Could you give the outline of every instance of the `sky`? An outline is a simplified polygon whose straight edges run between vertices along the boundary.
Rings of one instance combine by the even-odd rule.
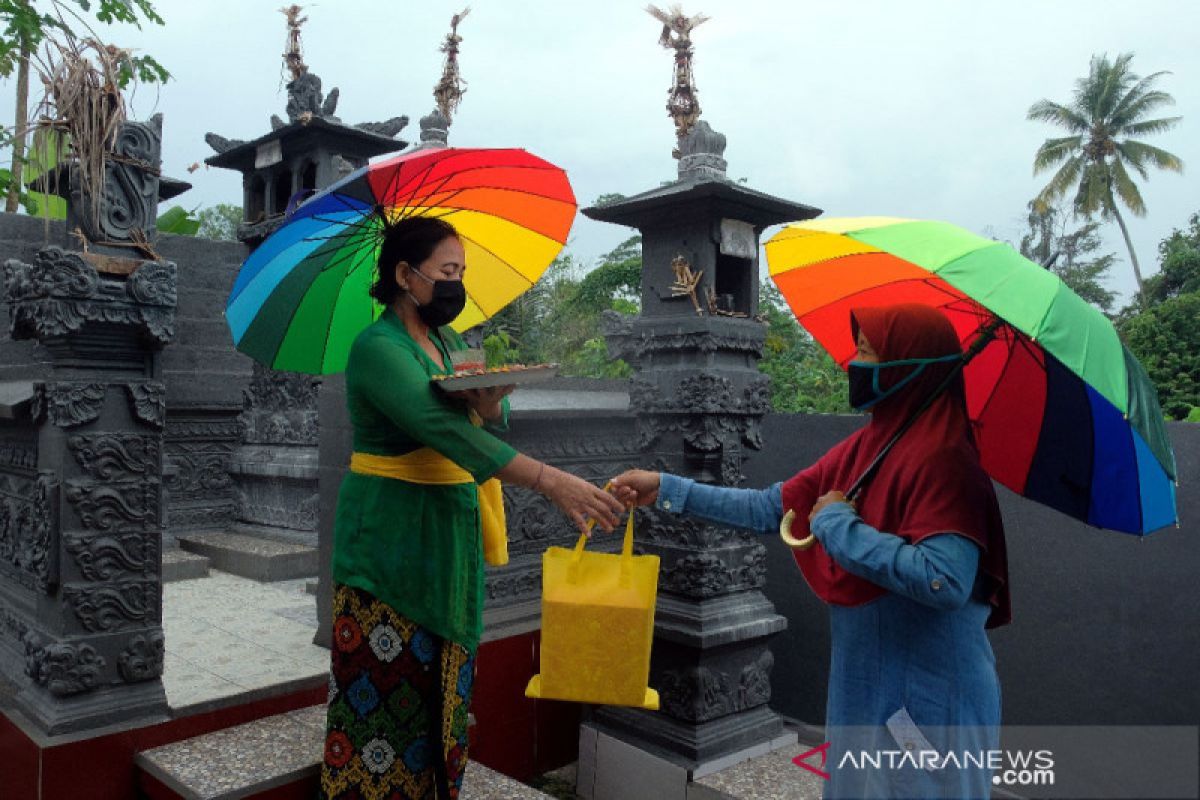
[[[704,119],[728,137],[728,174],[754,188],[821,208],[830,216],[888,215],[946,220],[995,238],[1018,240],[1026,204],[1050,177],[1032,175],[1032,158],[1041,141],[1061,133],[1024,117],[1030,104],[1043,97],[1066,102],[1094,53],[1133,51],[1135,72],[1171,71],[1158,82],[1178,103],[1162,113],[1185,118],[1175,130],[1147,139],[1183,158],[1185,173],[1155,173],[1140,183],[1149,215],[1126,220],[1145,275],[1157,271],[1157,243],[1200,209],[1200,48],[1194,47],[1200,12],[1197,0],[1141,0],[1137,4],[1072,0],[695,0],[683,8],[712,18],[694,31],[694,71]],[[523,147],[567,169],[581,207],[610,192],[634,194],[676,177],[673,125],[664,108],[673,55],[657,43],[660,25],[644,11],[644,0],[476,0],[461,27],[461,71],[469,86],[449,135],[452,146]],[[164,113],[163,173],[194,183],[177,201],[189,208],[241,201],[241,177],[232,171],[204,167],[189,175],[186,168],[212,154],[203,133],[250,140],[268,132],[270,114],[286,115],[282,60],[286,31],[280,0],[154,0],[167,25],[97,27],[109,42],[155,56],[174,76],[162,87],[142,86],[129,100],[131,118]],[[418,119],[431,110],[449,18],[469,1],[327,0],[305,4],[304,59],[328,89],[340,87],[339,117],[349,124],[406,114],[412,122],[399,138],[416,140]],[[578,215],[567,250],[590,264],[633,232]],[[1109,286],[1126,297],[1134,287],[1123,242],[1115,224],[1105,227],[1105,249],[1120,256]],[[11,125],[13,80],[0,82],[0,119]]]

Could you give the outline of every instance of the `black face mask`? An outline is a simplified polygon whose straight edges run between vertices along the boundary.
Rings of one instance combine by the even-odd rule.
[[[419,318],[428,327],[436,329],[453,321],[464,309],[466,302],[466,292],[462,280],[432,280],[414,268],[411,272],[433,285],[432,299],[424,304],[420,304],[409,294],[410,298],[416,307]]]
[[[878,400],[873,385],[876,369],[851,362],[847,367],[849,403],[852,408],[862,411],[875,404]]]

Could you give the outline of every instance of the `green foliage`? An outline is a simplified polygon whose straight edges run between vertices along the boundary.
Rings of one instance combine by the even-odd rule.
[[[23,45],[29,53],[35,51],[47,37],[57,32],[79,38],[94,35],[88,23],[70,6],[75,5],[83,14],[93,10],[92,0],[49,0],[50,11],[40,11],[32,0],[0,0],[0,76],[9,77],[16,70]],[[95,9],[95,19],[103,24],[124,23],[141,27],[142,20],[161,25],[165,23],[150,0],[100,0]],[[169,72],[150,55],[130,56],[122,63],[119,75],[119,86],[124,89],[134,77],[143,83],[164,82],[171,77]],[[73,29],[71,20],[82,25],[86,32],[81,33]]]
[[[483,325],[485,348],[488,340],[503,333],[503,338],[494,339],[497,354],[501,352],[499,342],[505,342],[503,355],[507,363],[559,363],[563,375],[600,378],[624,377],[632,373],[627,363],[608,356],[601,329],[602,312],[612,310],[636,314],[637,306],[635,300],[640,282],[640,240],[635,236],[601,258],[597,267],[581,277],[583,267],[568,253],[553,262],[538,284]]]
[[[1185,421],[1195,423],[1200,423],[1200,405],[1192,408]]]
[[[1165,414],[1172,419],[1186,419],[1200,403],[1200,323],[1200,290],[1163,300],[1122,324],[1121,332],[1130,349],[1139,360],[1158,389],[1159,399]]]
[[[1176,229],[1159,244],[1160,271],[1146,280],[1145,285],[1148,302],[1156,303],[1185,294],[1200,291],[1200,212],[1190,216],[1188,227],[1183,230]]]
[[[1175,102],[1169,93],[1152,88],[1164,71],[1142,78],[1131,71],[1132,53],[1125,53],[1110,61],[1107,55],[1092,57],[1088,76],[1077,81],[1072,102],[1063,105],[1043,98],[1028,109],[1027,119],[1047,122],[1065,129],[1069,136],[1045,140],[1034,157],[1034,174],[1055,168],[1053,176],[1034,201],[1042,211],[1073,192],[1072,209],[1077,216],[1089,219],[1098,214],[1105,220],[1116,220],[1126,241],[1141,303],[1145,301],[1145,290],[1137,256],[1118,206],[1118,200],[1136,216],[1145,216],[1147,207],[1130,172],[1135,172],[1145,181],[1151,168],[1182,172],[1184,162],[1176,155],[1133,138],[1160,133],[1175,127],[1181,117],[1155,117],[1158,110]]]
[[[1034,171],[1040,172],[1062,164],[1038,197],[1040,205],[1049,206],[1074,189],[1074,211],[1087,218],[1099,212],[1107,218],[1115,212],[1117,197],[1136,215],[1144,215],[1145,207],[1139,191],[1128,174],[1129,168],[1148,180],[1148,166],[1180,172],[1183,163],[1176,155],[1128,137],[1159,133],[1175,127],[1180,117],[1149,118],[1157,109],[1175,103],[1171,94],[1153,88],[1156,81],[1167,73],[1159,72],[1143,78],[1131,71],[1132,53],[1124,53],[1111,60],[1105,55],[1093,56],[1087,77],[1077,80],[1072,102],[1062,104],[1043,99],[1033,104],[1028,111],[1028,119],[1047,122],[1065,129],[1071,136],[1045,140],[1035,156]]]
[[[192,212],[176,204],[158,217],[156,223],[156,227],[159,233],[194,236],[200,228],[200,221],[194,216]]]
[[[483,344],[486,366],[490,368],[520,362],[520,353],[513,345],[513,341],[507,331],[499,330],[485,337]]]
[[[235,241],[237,229],[243,218],[243,211],[241,207],[232,204],[222,203],[200,209],[196,216],[199,223],[199,228],[196,235],[202,238],[227,241]]]
[[[1073,231],[1069,230],[1070,215],[1052,207],[1044,207],[1034,201],[1028,204],[1027,229],[1020,240],[1019,249],[1023,256],[1048,268],[1079,296],[1107,313],[1111,310],[1117,296],[1103,286],[1116,259],[1114,254],[1095,254],[1102,246],[1098,223],[1090,222]]]
[[[483,325],[484,345],[489,367],[516,361],[527,363],[558,362],[564,375],[617,379],[629,377],[634,372],[626,361],[610,358],[602,331],[602,316],[607,310],[625,314],[638,314],[642,264],[640,237],[632,237],[601,258],[597,267],[583,275],[583,267],[569,253],[559,257],[532,289]],[[772,283],[763,286],[761,308],[768,327],[764,356],[758,368],[772,378],[772,402],[775,410],[789,412],[849,413],[846,375],[796,321]]]
[[[771,397],[773,410],[781,412],[852,413],[848,403],[848,384],[846,375],[820,345],[799,325],[775,286],[765,281],[760,290],[760,312],[768,327],[763,356],[759,363],[759,370],[771,378]]]

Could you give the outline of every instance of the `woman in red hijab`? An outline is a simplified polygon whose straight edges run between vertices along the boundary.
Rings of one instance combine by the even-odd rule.
[[[962,352],[953,326],[939,311],[923,305],[854,309],[850,320],[859,351],[849,366],[851,405],[870,413],[869,423],[833,448],[816,463],[787,480],[763,490],[716,488],[666,473],[631,470],[612,480],[618,499],[767,533],[775,532],[787,510],[795,511],[793,537],[815,536],[814,547],[792,551],[805,580],[830,609],[832,649],[826,718],[828,751],[826,797],[988,797],[991,785],[987,751],[998,747],[1000,689],[986,629],[1008,623],[1010,615],[1003,527],[992,483],[981,467],[967,412],[960,373],[895,445],[853,506],[844,493],[903,424],[956,367]]]

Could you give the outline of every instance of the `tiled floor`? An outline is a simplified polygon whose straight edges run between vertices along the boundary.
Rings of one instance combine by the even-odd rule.
[[[329,651],[311,643],[316,629],[316,597],[306,593],[304,579],[274,583],[264,583],[212,570],[209,577],[168,583],[163,586],[163,623],[166,653],[163,680],[171,710],[216,705],[228,698],[298,681],[313,680],[328,674]]]

